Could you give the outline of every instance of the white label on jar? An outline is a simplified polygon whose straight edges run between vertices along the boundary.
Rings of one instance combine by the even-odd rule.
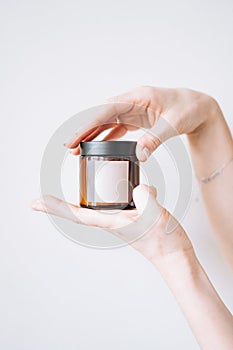
[[[128,169],[129,161],[94,161],[95,165],[95,169],[92,168],[92,172],[94,169],[94,183],[95,191],[93,191],[94,195],[94,202],[117,203],[128,203],[128,185],[129,167]],[[90,186],[90,183],[87,185]],[[87,199],[90,200],[90,198]]]

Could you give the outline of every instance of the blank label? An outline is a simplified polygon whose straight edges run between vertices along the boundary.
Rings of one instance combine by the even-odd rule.
[[[92,186],[92,196],[88,196],[88,201],[98,202],[115,203],[128,203],[128,183],[129,161],[97,161],[95,160],[92,164],[88,164],[89,180],[94,183],[94,189]],[[89,198],[92,197],[94,193],[94,198]],[[90,188],[90,182],[88,187]]]

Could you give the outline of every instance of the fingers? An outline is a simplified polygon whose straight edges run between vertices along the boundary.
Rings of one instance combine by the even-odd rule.
[[[150,155],[161,143],[178,134],[174,128],[168,123],[169,115],[169,110],[165,108],[167,100],[163,98],[164,94],[161,90],[149,87],[142,87],[114,97],[107,100],[105,105],[99,106],[86,117],[84,125],[64,146],[74,149],[72,153],[76,155],[80,153],[79,145],[81,141],[91,141],[106,129],[114,128],[104,139],[105,141],[119,138],[125,134],[124,127],[120,127],[121,124],[127,125],[127,130],[134,130],[140,128],[150,129],[151,130],[138,140],[138,145],[136,151],[139,161],[146,161]]]
[[[109,103],[102,106],[99,106],[96,110],[92,115],[88,117],[85,123],[79,131],[73,135],[71,139],[67,141],[64,145],[70,148],[74,148],[78,146],[81,141],[82,141],[94,132],[98,128],[100,133],[105,130],[116,125],[118,116],[122,114],[127,114],[132,108],[132,104],[128,103]]]
[[[77,146],[78,144],[79,143],[89,135],[96,130],[97,126],[93,126],[95,127],[87,128],[87,130],[83,131],[83,133],[80,132],[80,135],[79,137],[78,134],[79,133],[75,133],[69,140],[64,143],[64,146],[71,148],[73,148]],[[82,134],[82,137],[80,137],[81,136]]]
[[[79,145],[81,141],[85,141],[85,142],[93,140],[96,137],[104,131],[108,129],[112,128],[116,126],[116,123],[107,123],[100,126],[93,128],[87,130],[86,132],[79,136],[76,135],[76,136],[75,140],[72,141],[65,144],[65,146],[66,146],[73,149],[74,148],[75,148]]]
[[[31,205],[31,208],[36,211],[39,211],[58,216],[79,223],[82,221],[79,218],[79,208],[71,204],[65,202],[59,199],[52,196],[47,195],[33,201]]]
[[[99,135],[104,131],[108,129],[114,128],[113,127],[117,124],[110,123],[112,124],[105,124],[97,128],[92,131],[90,129],[88,136],[82,139],[81,140],[81,136],[74,141],[69,148],[75,149],[71,152],[74,155],[79,155],[80,153],[80,142],[82,141],[87,142],[91,141]]]
[[[96,110],[90,115],[86,117],[85,123],[79,131],[72,136],[72,138],[64,144],[66,146],[70,148],[74,148],[78,147],[79,143],[94,132],[98,127],[113,123],[116,126],[118,117],[122,123],[131,125],[133,129],[140,127],[140,126],[145,127],[152,126],[148,122],[147,113],[149,110],[150,103],[150,99],[145,92],[145,89],[135,89],[131,91],[114,97],[107,100],[104,105],[96,107]],[[102,133],[101,129],[98,130]]]
[[[114,140],[119,138],[125,135],[127,131],[127,127],[122,124],[120,125],[118,125],[109,132],[109,134],[104,137],[103,141]]]
[[[72,221],[76,223],[90,226],[94,226],[105,229],[115,229],[119,227],[125,226],[134,221],[137,214],[135,210],[128,211],[112,212],[110,211],[103,213],[95,210],[84,208],[79,207],[61,200],[52,196],[47,195],[40,198],[32,202],[31,207],[33,210],[42,212],[53,215]]]
[[[126,134],[127,130],[127,126],[126,126],[122,124],[114,127],[103,139],[103,141],[115,140],[120,138],[121,137]],[[88,137],[81,141],[87,142],[92,140],[100,134],[103,130],[104,129],[100,130],[100,128],[98,128],[93,132],[88,136]],[[74,155],[79,155],[80,153],[80,144],[78,147],[74,149],[71,153]],[[110,129],[111,127],[112,129],[112,124],[108,124]],[[107,130],[107,127],[106,128]]]

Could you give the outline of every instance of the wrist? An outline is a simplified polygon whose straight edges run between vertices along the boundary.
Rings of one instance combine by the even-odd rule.
[[[200,93],[198,100],[197,98],[196,109],[194,104],[193,117],[195,118],[200,117],[201,121],[197,128],[191,132],[188,136],[189,140],[192,142],[200,143],[208,137],[212,137],[211,133],[215,130],[217,125],[223,125],[225,121],[221,110],[218,103],[215,99],[210,96]]]
[[[176,284],[181,282],[178,281],[188,281],[193,280],[193,281],[197,278],[198,274],[198,269],[200,265],[198,260],[192,247],[187,250],[179,250],[155,259],[151,261],[158,270],[166,282],[170,285]]]
[[[232,137],[219,105],[213,98],[207,96],[204,99],[200,112],[206,114],[205,120],[196,131],[188,135],[188,137],[191,153],[197,177],[202,178],[208,176],[225,162],[227,162],[232,156]]]

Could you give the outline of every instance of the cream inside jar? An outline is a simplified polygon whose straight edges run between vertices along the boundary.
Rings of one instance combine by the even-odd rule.
[[[130,141],[93,141],[91,142],[81,142],[80,147],[80,166],[79,170],[80,180],[80,206],[93,209],[131,209],[135,208],[133,200],[133,190],[139,183],[139,163],[136,156],[136,142]]]

